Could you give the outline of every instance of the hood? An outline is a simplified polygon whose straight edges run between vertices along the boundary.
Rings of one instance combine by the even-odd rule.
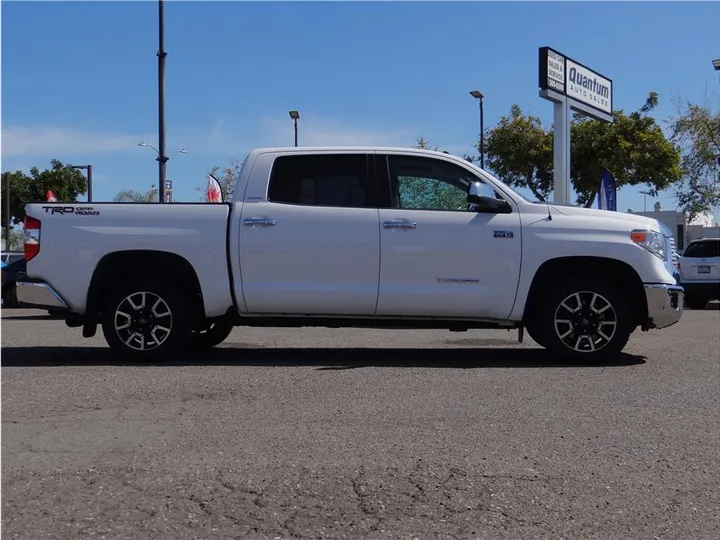
[[[568,216],[572,216],[594,218],[602,218],[616,220],[624,222],[636,228],[644,228],[662,231],[663,228],[656,219],[646,217],[631,213],[627,213],[572,206],[558,205],[552,204],[552,208],[560,213]]]

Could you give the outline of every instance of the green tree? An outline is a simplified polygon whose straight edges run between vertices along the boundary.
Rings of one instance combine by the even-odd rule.
[[[222,169],[218,166],[213,166],[208,172],[206,176],[213,175],[218,181],[220,185],[224,201],[229,201],[232,197],[235,185],[239,176],[240,171],[244,162],[240,162],[231,158],[229,166]],[[201,192],[200,200],[204,202],[208,202],[206,186],[198,186],[195,190]]]
[[[21,226],[20,229],[10,228],[9,233],[9,241],[6,241],[5,234],[5,229],[3,226],[1,236],[3,241],[5,241],[5,250],[12,251],[22,251],[24,244],[24,234]]]
[[[619,187],[627,185],[646,185],[651,193],[666,189],[682,178],[681,153],[665,135],[661,127],[649,113],[658,105],[658,95],[651,91],[645,104],[638,110],[627,115],[621,110],[614,112],[614,123],[608,123],[575,115],[571,127],[571,153],[572,183],[578,195],[578,204],[590,207],[594,202],[599,186],[602,166],[607,167],[613,174]]]
[[[651,91],[645,104],[636,111],[626,115],[623,110],[614,111],[614,123],[608,123],[575,114],[571,124],[571,181],[578,196],[577,203],[589,207],[595,199],[599,186],[602,167],[607,167],[615,176],[618,187],[645,184],[652,193],[668,188],[682,177],[679,151],[665,136],[661,128],[649,114],[658,104],[658,95]],[[489,168],[508,184],[529,189],[541,200],[545,200],[553,188],[553,129],[546,129],[538,118],[524,115],[518,106],[514,105],[509,116],[502,118],[499,124],[488,133],[486,146]]]
[[[154,184],[151,185],[151,189],[145,192],[141,192],[134,190],[125,190],[121,191],[113,198],[113,202],[149,203],[158,202],[159,191]]]
[[[76,202],[78,195],[86,193],[87,183],[85,176],[80,170],[74,169],[58,160],[53,158],[50,168],[42,171],[35,166],[31,168],[28,175],[24,171],[6,172],[9,177],[10,191],[9,197],[10,205],[10,215],[6,217],[5,212],[6,183],[4,177],[1,185],[0,197],[3,201],[2,210],[2,226],[4,227],[9,217],[11,224],[23,223],[25,216],[24,207],[30,203],[46,202],[48,190],[52,190],[59,202]]]
[[[487,168],[492,171],[509,186],[528,188],[539,200],[545,200],[553,187],[553,138],[552,131],[545,128],[538,117],[525,116],[518,105],[512,105],[509,116],[502,117],[498,125],[487,133],[485,142],[486,158],[485,163]]]
[[[676,185],[676,195],[679,207],[686,211],[691,218],[700,213],[712,210],[720,206],[720,111],[714,111],[707,98],[704,104],[696,104],[680,99],[676,102],[677,110],[676,115],[669,121],[672,140],[681,148],[682,158],[683,179]]]

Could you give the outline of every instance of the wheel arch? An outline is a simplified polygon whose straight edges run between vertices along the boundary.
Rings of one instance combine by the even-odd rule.
[[[131,281],[145,279],[161,279],[174,285],[185,294],[190,302],[191,312],[194,317],[204,317],[205,309],[201,286],[197,274],[191,264],[183,257],[174,253],[156,250],[123,250],[104,255],[98,263],[93,273],[89,288],[85,314],[88,319],[99,320],[102,315],[105,300],[119,281]]]
[[[648,307],[642,280],[634,268],[625,262],[607,257],[580,256],[554,258],[544,262],[538,269],[533,278],[525,303],[523,314],[523,322],[527,323],[548,285],[554,282],[581,276],[609,281],[625,292],[632,310],[634,323],[638,325],[644,324],[648,315]]]

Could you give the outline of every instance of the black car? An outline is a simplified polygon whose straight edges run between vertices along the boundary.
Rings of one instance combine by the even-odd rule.
[[[2,257],[3,266],[1,279],[2,285],[2,303],[3,307],[19,307],[16,294],[16,282],[26,274],[26,264],[25,257],[23,252],[3,252]]]

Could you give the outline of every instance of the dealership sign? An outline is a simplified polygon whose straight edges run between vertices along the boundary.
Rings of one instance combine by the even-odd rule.
[[[571,100],[570,107],[600,119],[607,120],[606,116],[611,116],[613,111],[613,84],[611,80],[564,55],[548,47],[540,47],[539,52],[539,86],[542,91],[549,91]]]
[[[553,130],[553,198],[555,203],[568,204],[572,195],[571,176],[571,123],[573,111],[582,113],[600,121],[613,122],[613,81],[549,47],[540,47],[539,52],[539,77],[540,97],[553,102],[554,113]]]

